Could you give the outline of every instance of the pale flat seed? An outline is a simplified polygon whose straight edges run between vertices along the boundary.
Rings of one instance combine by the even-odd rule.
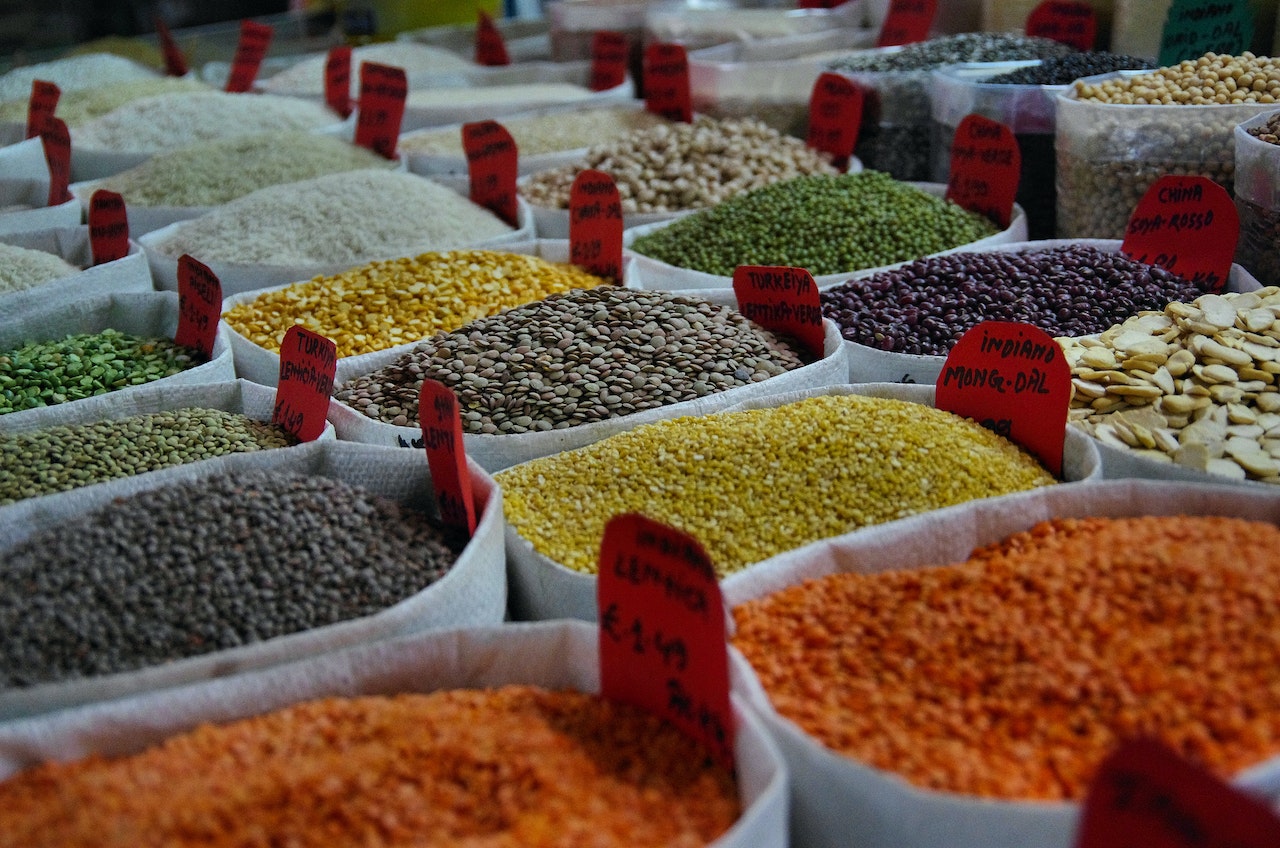
[[[1198,470],[1207,470],[1212,458],[1206,445],[1199,443],[1184,444],[1183,443],[1175,452],[1173,456],[1174,461],[1177,465]]]
[[[1157,447],[1161,450],[1168,454],[1174,454],[1179,448],[1179,443],[1176,435],[1173,430],[1166,428],[1161,428],[1152,431]]]
[[[1120,366],[1115,356],[1110,350],[1103,348],[1093,348],[1084,351],[1079,360],[1080,364],[1093,369],[1102,370],[1116,369]]]
[[[1141,385],[1112,385],[1107,388],[1108,393],[1126,398],[1145,399],[1153,399],[1161,397],[1164,393],[1160,387],[1148,384]]]
[[[1242,438],[1257,442],[1265,433],[1264,429],[1254,424],[1232,424],[1227,427],[1226,433],[1229,438]]]
[[[1226,383],[1233,383],[1238,380],[1238,376],[1234,369],[1224,365],[1202,365],[1193,367],[1193,373],[1207,383],[1217,384]]]
[[[1221,295],[1209,294],[1196,299],[1195,303],[1204,313],[1204,320],[1219,329],[1224,329],[1234,326],[1237,313],[1236,307],[1228,300]]]
[[[1160,401],[1160,407],[1162,411],[1177,415],[1184,415],[1189,413],[1195,409],[1195,400],[1189,396],[1167,393]]]
[[[1156,449],[1138,449],[1131,452],[1136,456],[1152,461],[1165,464],[1173,464],[1173,459],[1168,454]]]
[[[1234,461],[1229,459],[1217,458],[1209,460],[1205,470],[1210,473],[1234,479],[1241,480],[1247,479],[1247,474],[1244,468]]]
[[[1176,351],[1171,355],[1166,363],[1166,366],[1172,376],[1177,377],[1184,376],[1196,362],[1194,354],[1184,348]]]
[[[1106,392],[1106,388],[1100,384],[1077,378],[1073,378],[1072,384],[1076,392],[1084,397],[1093,398],[1099,398],[1104,396]]]

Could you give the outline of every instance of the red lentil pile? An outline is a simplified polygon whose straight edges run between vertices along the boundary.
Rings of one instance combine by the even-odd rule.
[[[721,835],[740,814],[732,775],[692,749],[697,745],[670,726],[638,710],[577,692],[549,692],[524,685],[488,691],[460,690],[432,694],[318,700],[222,726],[203,726],[135,755],[113,760],[94,757],[73,764],[44,764],[0,783],[0,846],[337,846],[341,845],[416,846],[701,846]]]
[[[1180,516],[1051,520],[978,551],[962,564],[864,575],[842,574],[806,582],[736,608],[737,644],[755,668],[778,711],[835,751],[898,774],[920,787],[1005,799],[1079,799],[1099,763],[1124,738],[1151,734],[1225,778],[1280,752],[1280,530],[1270,524],[1230,518]]]

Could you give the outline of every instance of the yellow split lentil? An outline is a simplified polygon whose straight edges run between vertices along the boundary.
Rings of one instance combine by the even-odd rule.
[[[342,845],[501,848],[520,846],[703,846],[729,828],[740,814],[734,778],[673,727],[637,709],[581,693],[511,685],[495,690],[454,690],[425,695],[321,699],[222,726],[204,725],[130,757],[43,764],[0,784],[0,848],[52,846],[226,846],[269,845],[326,848]]]
[[[1152,736],[1225,778],[1280,753],[1280,529],[1269,523],[1214,516],[1054,519],[980,549],[962,564],[868,574],[844,573],[805,582],[735,608],[735,644],[751,662],[776,709],[828,747],[931,789],[1010,799],[1077,799],[1083,797],[1098,764],[1125,738]]]
[[[471,321],[560,292],[609,284],[606,280],[567,264],[553,263],[535,256],[494,251],[461,250],[372,262],[333,276],[321,276],[264,294],[227,310],[223,317],[231,327],[257,345],[278,352],[285,332],[295,323],[333,339],[340,357],[369,353],[424,339],[441,332],[450,332]]]
[[[503,490],[506,518],[537,551],[571,569],[595,574],[604,524],[617,513],[637,512],[690,533],[702,543],[721,577],[798,546],[872,525],[971,500],[1048,485],[1056,481],[1039,463],[1012,443],[969,420],[917,403],[853,395],[815,397],[782,406],[701,417],[684,417],[638,427],[580,449],[525,463],[495,475]]]

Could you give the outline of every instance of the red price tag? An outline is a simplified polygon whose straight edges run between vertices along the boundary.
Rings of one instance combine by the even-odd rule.
[[[620,195],[612,176],[600,170],[588,169],[578,173],[571,187],[569,207],[570,221],[569,235],[571,263],[593,274],[622,283],[622,246],[623,218]]]
[[[221,314],[222,292],[219,278],[205,265],[188,254],[179,257],[178,267],[179,321],[174,341],[180,345],[198,350],[208,359],[212,358],[217,329]]]
[[[503,37],[496,27],[491,17],[481,9],[478,14],[479,19],[476,34],[475,51],[474,55],[476,63],[483,66],[504,66],[512,63]]]
[[[733,273],[733,288],[740,312],[749,319],[768,330],[796,338],[815,359],[822,358],[824,350],[824,335],[823,320],[818,289],[810,272],[804,268],[780,266],[738,266]]]
[[[99,189],[92,194],[89,205],[88,220],[93,264],[98,265],[124,258],[128,253],[129,231],[126,206],[122,196],[115,192]]]
[[[1122,744],[1100,767],[1085,799],[1075,848],[1272,848],[1280,844],[1280,820],[1264,803],[1237,790],[1152,740],[1135,740]]]
[[[463,145],[468,163],[471,201],[489,209],[513,227],[518,226],[518,210],[516,184],[517,172],[517,148],[509,132],[499,122],[489,120],[464,124],[462,128]]]
[[[1166,176],[1160,178],[1149,188],[1128,223],[1120,251],[1139,262],[1158,265],[1213,292],[1221,291],[1226,284],[1239,233],[1239,218],[1235,205],[1225,189],[1204,176]]]
[[[470,476],[468,472],[459,407],[454,392],[442,383],[433,379],[424,379],[419,396],[419,418],[434,489],[442,520],[447,525],[460,531],[465,531],[468,537],[474,534],[476,523],[476,514]]]
[[[954,133],[946,198],[969,210],[986,216],[1002,228],[1009,227],[1020,176],[1021,158],[1019,145],[1011,130],[1005,125],[976,114],[969,114],[962,121]]]
[[[937,0],[891,0],[876,46],[883,47],[903,45],[926,40],[936,14]]]
[[[404,69],[368,62],[360,64],[359,75],[360,81],[359,110],[355,135],[355,144],[376,152],[388,159],[394,159],[407,96],[407,81]]]
[[[60,88],[54,83],[41,80],[32,80],[32,91],[29,104],[25,138],[30,139],[39,136],[46,120],[54,116],[61,92]]]
[[[656,43],[646,46],[643,67],[646,110],[671,120],[692,123],[692,104],[688,62],[686,50],[682,45],[665,43],[661,44]]]
[[[44,153],[50,176],[50,183],[47,206],[54,206],[72,200],[68,187],[70,183],[71,144],[68,128],[63,120],[50,116],[45,121],[40,133]]]
[[[1096,14],[1091,4],[1082,0],[1045,0],[1035,7],[1028,16],[1025,27],[1026,35],[1047,38],[1066,44],[1080,51],[1088,51],[1093,49],[1097,28]]]
[[[832,155],[834,162],[842,171],[846,170],[856,145],[861,123],[864,100],[864,90],[851,80],[838,74],[824,72],[816,80],[811,93],[807,142],[809,146]]]
[[[973,420],[1023,447],[1037,458],[1055,476],[1061,477],[1066,424],[1071,392],[1071,370],[1058,344],[1046,333],[1033,325],[1013,322],[983,321],[966,332],[952,349],[936,382],[936,407]]]
[[[601,693],[604,697],[644,709],[663,718],[705,744],[722,765],[733,768],[734,722],[730,706],[725,614],[719,583],[706,553],[693,537],[635,513],[611,518],[605,529],[599,562],[598,596]]]
[[[613,31],[598,31],[593,34],[591,45],[591,70],[590,87],[592,91],[603,91],[622,85],[625,81],[629,47],[625,33]]]
[[[166,73],[170,76],[185,76],[188,72],[188,67],[186,59],[166,23],[159,17],[155,17],[155,23],[156,29],[162,50],[166,67]]]
[[[281,363],[272,420],[303,442],[315,440],[324,430],[336,368],[336,346],[332,340],[294,324],[286,331],[280,351]]]
[[[804,9],[826,9],[838,7],[848,0],[799,0],[797,4],[797,8]]]
[[[240,32],[238,44],[225,90],[236,93],[249,91],[258,74],[262,62],[273,36],[273,28],[269,25],[263,24],[250,20],[242,20],[240,24]]]
[[[353,111],[350,94],[350,77],[352,50],[350,45],[338,45],[330,49],[327,55],[325,70],[325,96],[326,104],[344,119]]]

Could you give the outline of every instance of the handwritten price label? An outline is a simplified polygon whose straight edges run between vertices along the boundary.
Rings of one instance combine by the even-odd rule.
[[[478,13],[478,21],[474,54],[476,63],[483,66],[506,66],[512,63],[503,37],[496,27],[492,18],[481,9]]]
[[[1019,145],[1011,130],[1005,125],[976,114],[970,114],[963,119],[954,133],[946,198],[967,209],[987,217],[1003,228],[1009,227],[1020,175],[1021,158]]]
[[[1157,62],[1162,66],[1174,65],[1183,60],[1197,58],[1208,52],[1230,55],[1238,55],[1247,50],[1253,36],[1254,24],[1251,3],[1246,0],[1174,0],[1169,7],[1162,32]]]
[[[47,206],[54,206],[72,200],[68,189],[70,182],[71,144],[68,128],[63,120],[50,116],[45,119],[40,135],[44,154],[50,175],[50,185],[47,201]]]
[[[88,213],[88,221],[93,264],[98,265],[124,258],[128,254],[129,232],[126,206],[121,194],[99,188],[91,196]]]
[[[518,208],[516,186],[518,149],[509,132],[496,121],[489,120],[464,124],[462,128],[463,145],[469,168],[470,199],[475,203],[489,209],[512,226],[518,226]]]
[[[1090,4],[1081,0],[1044,0],[1033,9],[1027,19],[1025,27],[1026,35],[1047,38],[1066,44],[1080,51],[1087,51],[1093,48],[1097,30],[1096,13]]]
[[[603,91],[622,85],[626,78],[626,70],[629,47],[625,33],[614,31],[597,31],[592,35],[591,50],[591,68],[590,87],[592,91]]]
[[[983,321],[966,332],[952,350],[936,383],[936,407],[973,420],[1018,444],[1037,457],[1052,474],[1061,477],[1066,423],[1071,391],[1071,370],[1058,344],[1043,331],[1033,325],[1013,322]]]
[[[720,763],[733,768],[734,723],[730,703],[724,604],[715,572],[702,546],[689,535],[634,513],[615,517],[606,525],[599,562],[598,596],[601,691],[605,697],[649,710],[705,744]]]
[[[359,111],[354,141],[356,145],[364,147],[388,159],[394,159],[407,96],[407,81],[404,69],[368,62],[360,64],[359,75],[360,82]]]
[[[350,94],[350,75],[352,56],[352,48],[348,45],[340,45],[331,48],[327,55],[325,69],[325,99],[328,106],[345,119],[353,111]]]
[[[173,36],[169,28],[162,18],[156,17],[154,21],[166,67],[166,75],[180,77],[188,74],[188,67],[186,59]]]
[[[273,27],[250,20],[243,20],[240,24],[240,36],[225,91],[236,93],[249,91],[256,78],[273,36]]]
[[[1239,233],[1239,217],[1235,205],[1226,190],[1208,178],[1197,176],[1163,176],[1150,187],[1129,220],[1121,249],[1125,255],[1140,262],[1157,265],[1196,283],[1208,291],[1220,292],[1227,281]]]
[[[207,360],[212,358],[217,329],[221,314],[222,296],[220,280],[208,267],[185,253],[178,260],[179,324],[174,338],[177,344],[200,351]]]
[[[41,80],[33,80],[31,96],[29,102],[25,138],[30,139],[39,135],[47,120],[54,116],[61,92],[60,88],[54,83]]]
[[[821,358],[824,351],[824,333],[819,293],[810,271],[803,268],[780,266],[738,266],[733,273],[733,288],[740,312],[750,320],[773,332],[794,337],[816,359]]]
[[[419,398],[419,419],[433,484],[442,520],[447,525],[465,533],[469,537],[475,533],[476,514],[470,477],[468,473],[459,406],[454,392],[442,383],[432,379],[424,379]]]
[[[613,178],[603,171],[588,169],[578,173],[571,187],[569,208],[570,216],[570,263],[596,275],[622,283],[622,247],[623,217],[620,196]]]
[[[285,429],[303,442],[314,440],[323,432],[336,370],[336,346],[332,340],[294,324],[287,330],[281,348],[281,364],[272,421]]]
[[[692,122],[692,104],[688,62],[686,50],[681,44],[657,43],[646,46],[643,65],[646,110],[671,120],[687,123]]]
[[[864,101],[864,90],[847,77],[832,73],[822,73],[815,82],[811,93],[807,139],[808,146],[831,155],[835,164],[843,171],[847,169],[851,157],[855,148],[861,124]]]
[[[937,0],[891,0],[888,11],[876,43],[877,47],[899,46],[926,40],[936,14]]]

